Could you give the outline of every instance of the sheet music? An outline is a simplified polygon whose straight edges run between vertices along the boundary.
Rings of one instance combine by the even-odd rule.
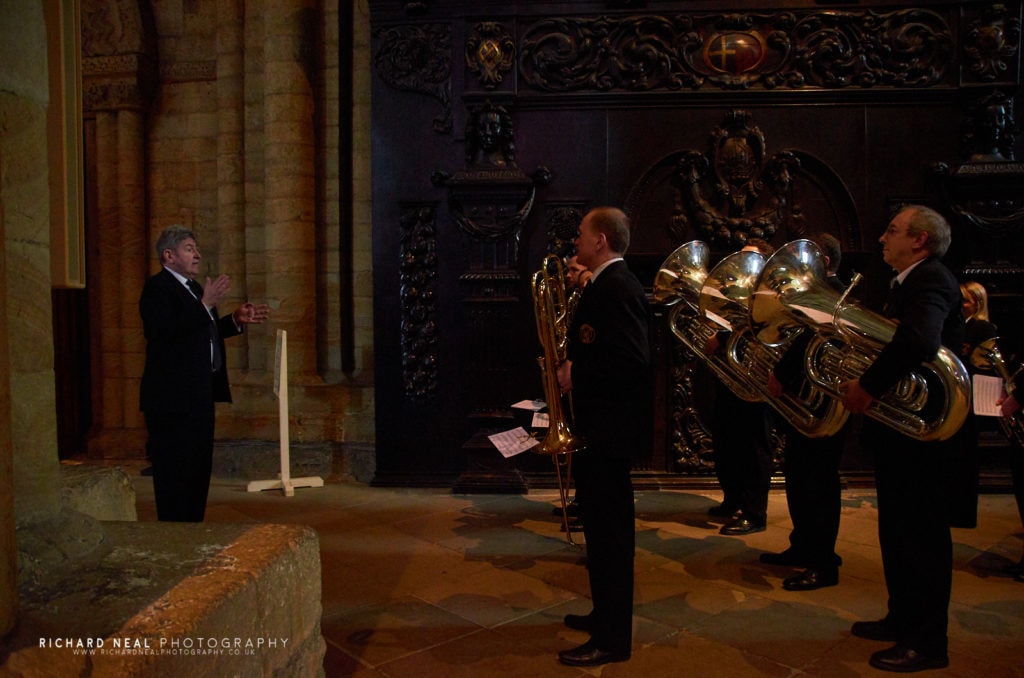
[[[536,412],[546,407],[546,402],[542,399],[525,399],[511,405],[512,408],[528,410]]]
[[[488,436],[488,438],[505,458],[509,458],[530,449],[535,446],[539,445],[539,441],[528,434],[524,428],[520,426],[514,429],[494,434]]]
[[[996,404],[997,400],[1004,395],[1003,379],[988,375],[976,374],[973,377],[973,410],[976,415],[983,416],[1001,416],[1000,409]]]
[[[548,413],[544,413],[536,412],[533,416],[531,424],[532,428],[549,428],[549,417]]]

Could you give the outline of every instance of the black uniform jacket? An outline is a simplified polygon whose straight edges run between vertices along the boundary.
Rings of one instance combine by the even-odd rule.
[[[650,352],[648,337],[648,308],[642,286],[623,260],[610,265],[586,287],[577,307],[570,330],[567,358],[572,361],[572,376],[575,418],[573,429],[587,441],[588,452],[609,457],[628,457],[649,438],[651,395]]]
[[[231,402],[226,366],[214,372],[211,367],[210,332],[212,320],[205,307],[165,268],[158,273],[147,279],[139,303],[146,343],[146,360],[140,388],[140,407],[143,412],[184,413],[211,408],[213,402]],[[230,316],[220,317],[217,323],[221,355],[225,356],[223,339],[241,333]],[[211,312],[217,318],[215,307]]]

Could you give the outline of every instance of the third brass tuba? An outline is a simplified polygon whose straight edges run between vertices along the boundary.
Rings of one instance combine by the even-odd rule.
[[[841,400],[840,384],[859,378],[891,340],[896,329],[893,321],[847,300],[847,295],[860,279],[859,274],[844,293],[839,293],[826,283],[822,274],[823,268],[808,252],[807,241],[796,241],[779,249],[766,265],[751,307],[752,324],[759,338],[769,343],[782,342],[801,325],[812,329],[816,334],[809,344],[805,356],[805,371],[812,385],[836,400]],[[917,368],[871,405],[865,414],[909,437],[924,441],[949,439],[960,427],[968,414],[971,392],[967,371],[954,353],[942,346],[935,358]]]

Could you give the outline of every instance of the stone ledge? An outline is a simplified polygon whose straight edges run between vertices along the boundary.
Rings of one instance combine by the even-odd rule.
[[[14,633],[8,637],[0,677],[85,676],[185,676],[258,675],[321,676],[325,646],[320,630],[320,568],[318,539],[314,531],[303,526],[146,523],[106,523],[102,553],[86,562],[70,563],[44,583],[20,592],[21,608]],[[93,647],[91,654],[65,645]]]

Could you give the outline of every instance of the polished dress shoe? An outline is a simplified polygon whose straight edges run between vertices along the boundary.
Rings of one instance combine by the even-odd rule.
[[[806,591],[813,590],[838,584],[838,571],[834,570],[809,568],[800,573],[790,576],[783,581],[783,589],[790,591]]]
[[[569,628],[580,631],[590,632],[592,628],[591,619],[591,615],[583,615],[567,614],[564,618],[564,625]]]
[[[947,667],[949,663],[947,654],[935,655],[925,655],[902,645],[898,644],[891,648],[874,653],[868,663],[876,669],[895,672],[913,672]]]
[[[571,666],[596,666],[608,663],[627,661],[630,657],[630,652],[602,650],[591,641],[573,649],[560,651],[558,655],[561,663]]]
[[[583,523],[578,519],[570,518],[568,524],[569,532],[574,533],[582,532],[584,529]],[[560,528],[560,532],[565,532],[567,526],[563,524]]]
[[[733,518],[739,513],[739,509],[723,503],[707,508],[707,514],[714,517],[729,518]]]
[[[579,505],[575,498],[566,504],[565,511],[567,517],[574,518],[579,516]],[[561,506],[555,506],[552,510],[552,514],[558,517],[562,517],[562,510]]]
[[[741,516],[722,526],[720,530],[720,534],[727,535],[744,535],[763,531],[767,528],[764,522],[754,522],[747,518]]]
[[[900,640],[899,635],[895,626],[888,617],[875,621],[863,621],[855,622],[851,628],[851,633],[856,636],[862,638],[879,641],[888,641],[895,642]]]

